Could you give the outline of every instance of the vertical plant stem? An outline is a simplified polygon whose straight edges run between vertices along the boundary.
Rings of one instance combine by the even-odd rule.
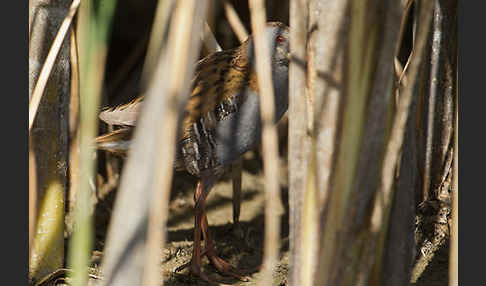
[[[172,12],[177,1],[173,0],[159,0],[155,14],[154,21],[150,35],[147,51],[146,57],[144,63],[142,77],[142,84],[147,85],[152,76],[162,50],[162,45],[165,39],[166,34],[171,12]]]
[[[317,187],[319,191],[319,198],[318,207],[321,214],[321,226],[326,224],[325,220],[331,189],[331,178],[335,169],[335,160],[341,117],[339,108],[342,104],[345,90],[344,66],[347,53],[343,52],[347,45],[350,18],[348,14],[349,1],[315,0],[309,3],[309,10],[315,10],[313,17],[309,16],[308,31],[310,33],[307,46],[308,56],[308,74],[307,85],[310,91],[312,99],[309,104],[314,110],[311,118],[316,138],[317,158]]]
[[[306,68],[306,64],[304,60],[306,56],[307,34],[308,0],[291,0],[290,5],[290,45],[291,59],[289,67],[289,108],[288,112],[289,116],[288,143],[289,149],[288,153],[289,171],[289,243],[290,254],[289,285],[300,285],[304,274],[301,270],[304,263],[303,251],[308,249],[303,247],[304,243],[302,239],[303,233],[301,224],[308,164],[308,148],[310,140],[308,129],[308,122],[312,116],[307,109]]]
[[[165,242],[166,223],[168,214],[168,203],[173,171],[173,164],[175,151],[176,131],[178,116],[178,106],[182,104],[182,99],[187,97],[189,82],[193,72],[193,60],[199,49],[199,45],[195,45],[192,35],[197,34],[195,27],[202,27],[202,11],[206,11],[206,1],[188,0],[178,4],[171,24],[169,33],[167,65],[162,67],[166,68],[170,66],[172,70],[165,94],[166,107],[162,115],[163,129],[159,130],[157,141],[161,147],[155,163],[156,171],[154,175],[153,196],[149,211],[148,230],[148,236],[146,250],[146,260],[143,281],[143,285],[150,286],[160,285],[162,281],[160,273],[161,249]],[[156,96],[157,90],[149,89]],[[197,32],[202,33],[202,28]]]
[[[79,88],[79,68],[78,45],[76,39],[76,34],[73,28],[70,39],[71,44],[70,49],[71,71],[71,86],[69,119],[70,131],[70,142],[69,165],[70,185],[68,197],[68,212],[66,216],[66,225],[68,235],[72,234],[72,229],[74,210],[74,206],[76,199],[76,194],[79,188],[79,177],[80,173],[79,164],[79,154],[80,150],[79,141]]]
[[[233,220],[234,228],[237,228],[232,232],[241,234],[242,232],[241,225],[240,227],[239,223],[241,204],[241,195],[242,175],[242,171],[243,163],[242,158],[233,163],[231,169],[232,175],[232,186],[233,208]]]
[[[344,257],[339,252],[344,235],[345,229],[343,225],[345,214],[349,207],[352,184],[354,180],[359,159],[359,149],[362,143],[363,124],[365,117],[365,103],[369,95],[368,88],[370,67],[370,63],[366,61],[369,54],[364,54],[363,51],[373,52],[373,46],[374,29],[365,34],[370,37],[370,41],[365,41],[364,29],[365,23],[366,3],[358,1],[349,1],[338,10],[345,15],[349,10],[349,22],[341,20],[341,30],[349,30],[348,35],[338,35],[338,37],[348,37],[349,44],[343,47],[341,69],[347,72],[338,91],[342,114],[337,117],[341,116],[341,123],[339,139],[339,145],[333,167],[323,169],[327,172],[334,167],[332,190],[329,194],[323,193],[323,204],[328,204],[325,220],[325,228],[321,236],[320,261],[320,270],[317,274],[317,283],[322,283],[332,285],[336,270],[343,264]],[[336,125],[330,127],[336,132]],[[334,159],[327,157],[325,162]],[[335,105],[333,111],[337,110]]]
[[[274,122],[274,92],[272,83],[270,51],[265,43],[264,32],[266,21],[266,12],[263,0],[249,0],[249,4],[251,16],[251,24],[255,40],[255,49],[257,78],[259,85],[260,107],[263,126],[262,133],[264,164],[265,188],[265,234],[263,266],[262,285],[272,285],[272,274],[278,258],[280,227],[280,219],[278,215],[278,210],[282,207],[279,194],[279,166],[277,132]]]
[[[316,186],[318,191],[317,210],[319,217],[319,226],[317,260],[314,265],[319,265],[314,269],[314,284],[323,285],[329,278],[329,270],[333,256],[332,252],[333,244],[329,244],[329,237],[323,237],[339,223],[327,219],[330,203],[331,177],[335,171],[335,158],[338,127],[341,120],[339,108],[342,103],[345,89],[344,74],[347,53],[342,52],[346,49],[346,41],[349,28],[348,1],[309,0],[309,18],[307,22],[308,43],[306,48],[308,64],[307,69],[308,106],[312,111],[309,119],[311,131],[315,135],[316,145]]]
[[[403,140],[405,128],[414,87],[422,58],[427,36],[430,26],[430,20],[432,16],[433,1],[424,1],[420,14],[420,25],[416,39],[416,45],[414,45],[414,57],[410,63],[408,79],[408,85],[400,97],[397,106],[397,111],[394,119],[386,149],[382,169],[380,185],[374,202],[372,206],[371,222],[370,229],[372,238],[387,230],[386,224],[389,214],[393,193],[393,183],[395,176],[396,166]],[[371,254],[378,246],[376,239],[371,238],[369,247]],[[362,263],[371,263],[370,261],[366,262],[362,260]]]
[[[35,155],[31,145],[30,139],[29,142],[29,257],[30,259],[32,246],[34,236],[37,219],[37,179],[36,168]]]
[[[30,36],[32,21],[34,12],[32,8],[32,1],[34,0],[29,0],[29,38],[30,40]]]
[[[30,9],[32,14],[31,32],[29,46],[29,96],[33,95],[35,88],[31,88],[35,82],[39,83],[42,79],[40,74],[49,75],[44,83],[45,89],[41,93],[39,88],[35,94],[43,94],[42,98],[35,96],[39,100],[37,112],[36,120],[31,122],[31,130],[29,127],[29,147],[34,160],[29,162],[31,168],[35,168],[35,178],[31,178],[36,185],[32,187],[32,191],[38,193],[31,197],[35,202],[36,209],[33,215],[37,218],[32,221],[34,233],[30,251],[28,277],[30,282],[36,282],[46,275],[64,266],[64,210],[67,185],[68,143],[68,126],[67,122],[69,90],[69,41],[62,40],[60,27],[64,27],[63,22],[69,10],[69,3],[60,1],[32,1]],[[58,58],[50,64],[52,72],[46,72],[48,58]],[[53,42],[58,50],[57,57],[53,56]]]
[[[314,94],[316,110],[315,123],[318,136],[319,180],[321,223],[323,228],[316,283],[334,285],[359,285],[369,277],[370,268],[362,273],[356,269],[360,257],[367,255],[366,242],[367,224],[369,217],[366,207],[372,199],[376,191],[382,155],[386,122],[382,119],[387,113],[391,92],[393,69],[393,58],[396,47],[399,24],[399,9],[397,1],[353,1],[328,3],[333,1],[312,1],[310,6],[311,14],[309,27],[313,29],[309,42],[309,85]],[[337,20],[326,19],[328,14],[341,15]],[[335,42],[328,49],[324,48],[328,46],[327,38]],[[338,23],[338,27],[333,29],[327,26]],[[325,12],[326,18],[316,12]],[[350,275],[343,275],[344,271]]]
[[[227,0],[222,0],[225,12],[226,17],[237,37],[240,42],[241,43],[245,41],[248,37],[248,33],[246,29],[234,8]]]
[[[89,205],[90,194],[92,191],[89,182],[92,178],[94,166],[91,155],[94,150],[87,150],[91,144],[89,136],[93,139],[95,135],[94,130],[95,126],[90,126],[90,121],[95,124],[94,120],[89,118],[91,114],[88,110],[97,108],[94,104],[91,91],[93,91],[90,85],[94,84],[86,77],[90,74],[89,65],[92,61],[89,48],[92,40],[90,36],[91,28],[91,8],[92,2],[88,0],[81,3],[80,10],[77,21],[78,27],[79,51],[81,60],[79,69],[80,73],[80,111],[79,140],[80,145],[79,164],[79,187],[76,192],[74,197],[73,222],[73,232],[70,241],[68,256],[68,266],[75,271],[72,274],[72,283],[76,286],[86,285],[88,277],[87,269],[92,245],[92,223],[90,214]]]
[[[458,95],[456,89],[455,100],[455,109],[454,132],[454,153],[453,176],[452,207],[452,221],[450,250],[449,269],[449,286],[457,286],[458,284],[458,218],[458,177],[458,153],[459,149],[458,142]],[[457,69],[456,71],[455,78],[457,83]]]
[[[62,23],[59,29],[55,39],[52,45],[48,55],[42,68],[35,87],[34,88],[31,99],[29,103],[29,131],[31,130],[38,108],[48,80],[58,54],[60,50],[65,37],[68,31],[75,14],[80,3],[80,0],[73,0],[68,14]]]
[[[93,144],[97,131],[98,120],[97,116],[99,105],[107,48],[108,35],[116,1],[104,1],[99,7],[93,7],[94,3],[87,1],[81,2],[81,12],[78,19],[78,26],[80,49],[80,126],[80,157],[79,189],[76,194],[76,199],[74,209],[74,221],[73,234],[70,241],[68,257],[69,267],[73,269],[72,278],[72,285],[79,286],[86,285],[88,278],[87,268],[91,254],[93,237],[92,214],[92,205],[90,201],[93,195],[94,188],[93,184],[94,180],[95,162],[93,158]]]
[[[207,22],[205,22],[203,31],[201,35],[201,37],[204,42],[205,46],[210,53],[222,50],[221,46],[220,46],[210,28]]]
[[[302,211],[301,229],[302,233],[300,242],[302,251],[302,264],[300,267],[300,283],[294,285],[310,286],[314,284],[314,272],[316,264],[316,255],[318,248],[318,232],[319,226],[317,202],[318,192],[316,181],[316,163],[317,159],[316,153],[315,138],[312,138],[312,145],[311,149],[305,193],[304,194],[304,201]]]

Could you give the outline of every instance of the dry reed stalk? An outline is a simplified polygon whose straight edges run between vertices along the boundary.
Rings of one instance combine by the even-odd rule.
[[[150,81],[157,63],[162,50],[162,46],[165,40],[165,36],[167,32],[167,29],[171,14],[175,6],[176,2],[175,0],[163,0],[158,3],[154,18],[154,23],[150,35],[146,56],[143,67],[142,78],[141,82],[144,88],[148,83]]]
[[[36,168],[35,155],[31,145],[30,139],[29,141],[29,260],[31,253],[32,245],[35,232],[37,218],[37,181]]]
[[[349,24],[340,29],[349,29],[348,38],[349,44],[344,45],[343,69],[347,71],[343,89],[340,90],[341,110],[340,118],[341,122],[339,139],[339,147],[335,156],[332,190],[329,194],[323,193],[326,202],[329,206],[326,212],[325,227],[321,240],[322,271],[317,279],[318,283],[333,284],[337,278],[335,272],[342,266],[345,259],[341,252],[343,239],[347,237],[343,234],[349,225],[345,224],[346,214],[351,204],[352,198],[352,190],[354,182],[357,178],[358,167],[360,158],[360,148],[363,143],[363,135],[365,131],[366,111],[366,102],[370,96],[369,75],[374,58],[372,53],[375,49],[376,29],[372,29],[366,34],[363,28],[366,22],[364,15],[366,10],[366,3],[358,1],[350,1],[344,5],[349,12]],[[352,279],[350,275],[345,280]]]
[[[459,281],[458,280],[458,216],[458,153],[459,149],[458,142],[458,95],[456,89],[455,102],[455,109],[454,132],[454,155],[453,176],[452,207],[452,223],[450,243],[449,275],[449,286],[457,286]],[[456,71],[455,78],[457,82],[457,69]]]
[[[176,135],[177,135],[178,107],[188,95],[190,78],[192,77],[194,66],[194,60],[200,45],[195,45],[192,35],[197,34],[195,29],[201,27],[202,11],[206,11],[206,1],[190,0],[180,2],[176,8],[170,28],[168,43],[168,59],[166,68],[171,67],[170,79],[166,88],[165,97],[167,107],[164,111],[162,116],[163,128],[159,130],[157,141],[161,147],[155,165],[154,183],[152,188],[153,198],[149,211],[147,244],[146,249],[146,260],[143,281],[143,285],[150,286],[160,285],[162,280],[160,269],[160,263],[162,255],[161,250],[165,243],[166,224],[168,213],[168,203],[173,171]],[[158,90],[148,89],[156,96]],[[198,32],[202,33],[202,29]]]
[[[68,214],[66,215],[67,225],[67,231],[70,235],[72,231],[72,227],[76,194],[79,187],[79,177],[80,173],[79,164],[79,153],[80,149],[79,142],[79,69],[79,62],[76,37],[76,33],[72,29],[70,40],[70,52],[71,74],[71,87],[69,109],[70,109],[69,114],[70,143],[69,158],[69,174],[70,183],[68,197]]]
[[[308,104],[313,110],[309,128],[313,128],[313,133],[316,137],[317,166],[317,186],[319,191],[318,206],[319,211],[323,216],[326,207],[329,203],[329,197],[332,173],[335,169],[335,157],[339,123],[340,119],[339,110],[343,100],[344,89],[344,61],[343,50],[346,46],[346,39],[349,27],[349,17],[347,13],[347,1],[312,1],[312,9],[316,9],[320,13],[313,15],[309,21],[307,28],[310,34],[307,48],[309,60],[307,85],[310,89],[309,94]]]
[[[233,194],[232,192],[233,202],[233,222],[236,228],[235,232],[242,231],[239,225],[239,221],[241,202],[241,188],[242,166],[242,161],[238,160],[237,162],[232,164],[232,176],[233,180],[232,184]],[[227,0],[223,0],[223,4],[225,12],[226,17],[238,39],[241,44],[248,38],[248,33],[237,13],[232,5]]]
[[[280,228],[280,218],[277,211],[282,208],[279,191],[279,166],[278,149],[277,130],[274,124],[274,92],[272,83],[270,51],[265,43],[264,35],[264,31],[266,23],[266,12],[263,0],[249,0],[249,5],[251,17],[251,25],[253,32],[255,44],[256,70],[260,93],[260,106],[262,121],[262,144],[264,164],[265,190],[265,232],[263,265],[261,285],[272,285],[273,279],[273,270],[276,265],[278,257]]]
[[[373,236],[377,235],[384,230],[391,204],[393,193],[392,187],[395,176],[395,171],[398,158],[403,140],[406,122],[408,117],[410,103],[412,98],[413,91],[422,59],[430,24],[434,4],[433,1],[425,1],[420,11],[420,26],[417,33],[416,42],[414,46],[414,56],[410,63],[408,78],[409,84],[401,95],[398,102],[396,114],[394,118],[390,136],[386,148],[382,169],[379,188],[372,206],[370,231]],[[377,241],[374,239],[370,239],[370,253],[377,247]],[[371,263],[371,261],[361,261],[364,263]]]
[[[319,212],[317,207],[318,197],[319,197],[316,178],[317,172],[317,167],[316,165],[317,159],[315,138],[312,138],[312,149],[310,155],[306,186],[302,211],[301,230],[302,232],[300,241],[302,252],[300,271],[300,278],[299,282],[294,284],[295,285],[309,286],[314,285],[314,277],[316,265],[316,259],[318,251],[319,225]]]
[[[410,10],[413,0],[404,0],[407,2],[403,4],[403,9],[399,32],[398,41],[399,45],[397,47],[401,47],[404,40],[404,37],[406,25],[408,23],[408,19],[410,14]],[[407,60],[406,64],[402,67],[397,55],[394,60],[395,68],[398,80],[398,86],[402,85],[407,86],[406,76],[406,71],[409,65],[411,58],[413,54],[413,50]],[[397,88],[397,92],[400,90]],[[398,54],[398,50],[397,53]]]
[[[207,50],[211,53],[219,51],[222,51],[222,49],[211,30],[207,22],[205,22],[204,27],[204,28],[201,34],[201,38],[203,41]]]
[[[79,123],[79,87],[80,89],[79,80],[79,66],[78,47],[76,38],[76,34],[73,29],[70,36],[70,51],[71,73],[71,83],[70,106],[70,110],[69,114],[70,116],[69,120],[71,137],[75,137],[73,133],[77,131]]]
[[[311,182],[307,178],[307,173],[309,156],[307,151],[310,141],[308,126],[309,117],[313,116],[307,112],[306,66],[304,60],[306,56],[307,34],[308,4],[308,0],[292,0],[290,3],[290,46],[291,60],[289,66],[289,108],[288,112],[289,124],[288,130],[289,134],[288,138],[289,186],[289,235],[290,239],[289,243],[290,255],[289,285],[304,285],[305,271],[301,271],[307,258],[307,254],[303,253],[313,249],[305,247],[305,242],[302,238],[305,231],[302,224],[303,208],[306,186],[306,181]]]
[[[65,250],[64,235],[64,211],[67,182],[68,136],[68,126],[67,122],[69,86],[69,66],[68,41],[61,41],[60,49],[49,76],[44,94],[38,105],[38,114],[34,124],[29,126],[29,147],[35,156],[35,165],[30,165],[31,168],[35,168],[36,180],[31,182],[36,184],[35,190],[38,194],[30,196],[36,200],[34,214],[33,240],[30,245],[29,270],[28,276],[29,282],[34,282],[64,265]],[[39,81],[39,76],[58,33],[68,11],[70,3],[55,1],[31,1],[30,11],[32,19],[29,43],[29,100],[33,97],[35,83]]]
[[[329,209],[343,207],[343,201],[334,203],[331,196],[339,190],[331,191],[332,182],[331,177],[335,177],[336,168],[337,145],[339,134],[339,127],[341,120],[340,108],[342,104],[345,91],[348,83],[344,75],[345,65],[348,56],[346,51],[350,22],[349,11],[349,1],[312,1],[312,7],[317,7],[319,13],[310,18],[307,29],[309,33],[308,45],[309,61],[307,86],[312,89],[315,102],[311,102],[310,106],[315,106],[312,119],[315,124],[317,167],[317,186],[319,194],[318,203],[318,211],[320,218],[319,228],[320,232],[318,240],[319,246],[317,262],[320,271],[315,271],[314,284],[319,285],[324,285],[330,277],[330,270],[334,262],[333,247],[337,245],[335,234],[340,225],[338,220],[330,218]]]
[[[51,46],[50,50],[39,75],[38,79],[33,91],[31,99],[29,103],[29,133],[31,129],[43,94],[56,59],[65,37],[68,31],[74,17],[80,4],[80,0],[73,0],[69,9],[69,11],[61,25],[53,42]]]
[[[246,29],[234,8],[231,3],[230,3],[226,0],[222,0],[225,13],[226,17],[237,37],[240,43],[244,42],[248,37],[248,33]]]
[[[374,196],[380,172],[380,159],[382,155],[386,126],[385,116],[389,108],[390,91],[392,86],[393,62],[399,26],[399,9],[397,1],[374,1],[370,2],[356,1],[341,2],[329,1],[313,1],[310,10],[325,13],[325,17],[313,12],[309,25],[311,35],[309,57],[309,66],[316,61],[317,70],[309,74],[309,85],[314,92],[316,110],[315,123],[318,136],[319,180],[317,184],[320,192],[319,208],[323,230],[320,239],[319,269],[316,273],[316,284],[343,285],[359,285],[360,279],[369,277],[370,268],[360,272],[357,266],[360,258],[369,254],[366,247],[366,227],[369,217],[366,211],[366,205]],[[341,275],[345,270],[353,275]],[[331,20],[326,15],[332,15]]]
[[[433,215],[438,215],[439,220],[428,223],[426,222],[419,228],[425,232],[430,226],[433,230],[433,238],[430,245],[427,240],[421,246],[421,251],[413,270],[413,280],[421,276],[426,266],[430,263],[440,247],[443,246],[450,234],[450,228],[440,221],[440,214],[444,207],[449,211],[452,198],[451,188],[452,168],[454,153],[453,147],[454,143],[454,121],[455,113],[454,109],[457,84],[457,0],[441,1],[434,0],[434,6],[431,30],[428,36],[424,58],[416,89],[420,99],[420,117],[419,134],[421,140],[419,146],[423,151],[420,161],[422,184],[421,194],[416,195],[422,202],[421,206],[429,206],[437,199],[440,203],[440,210],[434,210]],[[418,25],[423,24],[419,20]]]
[[[116,201],[108,231],[102,266],[105,278],[101,285],[138,285],[142,283],[151,283],[153,279],[157,280],[159,276],[149,274],[145,280],[142,272],[153,270],[143,268],[147,261],[146,255],[148,250],[146,245],[149,210],[153,202],[154,192],[154,174],[162,171],[157,169],[155,160],[160,155],[154,156],[158,151],[160,146],[169,145],[159,143],[157,134],[162,132],[163,128],[158,128],[154,130],[154,126],[164,126],[163,117],[166,107],[166,98],[160,94],[166,94],[170,71],[167,61],[166,35],[168,30],[170,16],[177,1],[167,0],[158,3],[143,69],[142,78],[143,89],[147,90],[143,109],[138,120],[131,148],[123,169]],[[159,212],[157,220],[162,220],[167,207],[167,200],[158,200],[163,204]],[[158,243],[156,250],[151,249],[155,252],[156,257],[160,257],[158,249],[163,246],[163,237]],[[165,235],[165,229],[155,230],[155,236]],[[158,189],[157,197],[166,195],[166,190]],[[166,227],[163,222],[158,228]],[[157,260],[155,265],[159,265]]]
[[[29,39],[30,41],[30,36],[32,21],[33,17],[32,8],[32,3],[33,5],[32,1],[34,0],[29,0],[29,25],[28,29],[29,27],[28,33],[29,31]]]
[[[450,151],[453,143],[454,100],[456,85],[454,77],[457,57],[457,0],[441,1],[435,0],[434,15],[432,22],[432,30],[429,36],[425,59],[426,64],[421,73],[423,79],[419,88],[419,94],[423,96],[423,108],[422,117],[424,121],[422,133],[424,137],[425,149],[423,196],[424,200],[440,199],[450,199],[449,193],[442,188],[436,187],[442,185],[443,180],[447,175],[452,157],[447,155]]]

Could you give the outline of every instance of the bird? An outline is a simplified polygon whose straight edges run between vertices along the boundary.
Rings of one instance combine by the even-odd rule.
[[[238,162],[244,153],[257,147],[261,140],[262,125],[260,111],[259,85],[257,81],[254,36],[250,35],[239,47],[211,53],[196,63],[191,92],[182,113],[177,142],[174,168],[178,171],[184,170],[199,178],[194,195],[195,204],[194,211],[195,218],[192,260],[178,270],[188,266],[190,273],[208,282],[209,278],[201,269],[201,258],[205,255],[217,270],[224,275],[229,275],[241,280],[245,280],[242,274],[229,263],[217,255],[214,241],[209,230],[205,208],[206,200],[214,184],[234,162]],[[274,122],[276,125],[288,109],[289,32],[289,27],[280,22],[267,22],[263,33],[264,41],[271,53],[271,71],[275,98],[274,102],[275,106]],[[119,129],[96,138],[97,148],[126,157],[140,110],[144,100],[142,95],[128,103],[103,110],[99,115],[100,119],[109,124],[120,125]],[[204,251],[201,250],[201,233],[204,239]]]

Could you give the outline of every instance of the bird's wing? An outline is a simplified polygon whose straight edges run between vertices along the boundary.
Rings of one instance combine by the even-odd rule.
[[[183,166],[192,174],[197,175],[201,170],[216,167],[219,163],[216,152],[216,141],[215,132],[219,124],[231,114],[237,112],[246,99],[248,87],[257,91],[256,77],[251,65],[238,49],[215,53],[198,63],[193,84],[193,90],[183,112],[176,157],[176,166]]]
[[[108,124],[116,125],[131,126],[136,126],[136,121],[140,112],[141,105],[144,97],[140,96],[133,100],[128,103],[114,107],[105,109],[99,114],[99,118]]]
[[[206,124],[206,129],[214,129],[218,121],[222,120],[230,113],[234,110],[233,105],[237,109],[242,103],[244,99],[242,96],[244,89],[248,87],[257,90],[256,77],[245,57],[238,53],[238,49],[216,52],[210,55],[199,62],[196,68],[192,92],[184,109],[182,118],[181,135],[180,140],[184,140],[190,136],[193,125],[199,121],[203,120]]]

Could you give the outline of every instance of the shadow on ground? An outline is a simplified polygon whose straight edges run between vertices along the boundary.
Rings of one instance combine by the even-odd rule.
[[[210,230],[215,241],[218,255],[249,276],[250,282],[243,282],[219,275],[215,269],[209,263],[207,258],[203,258],[202,264],[203,270],[209,277],[222,282],[237,285],[254,285],[262,262],[264,233],[264,195],[263,168],[260,155],[256,152],[250,152],[243,161],[242,193],[240,223],[240,232],[236,231],[233,224],[232,187],[231,176],[227,174],[214,186],[208,198],[206,207]],[[193,193],[198,179],[185,172],[175,172],[172,185],[169,206],[168,231],[167,243],[164,248],[163,255],[162,271],[165,285],[206,285],[208,284],[189,275],[187,269],[177,273],[173,272],[176,268],[190,261],[192,256],[193,224]],[[102,251],[117,189],[115,189],[98,202],[95,212],[96,230],[95,250]],[[284,207],[281,216],[281,256],[284,260],[288,255],[288,189],[286,183],[281,183],[281,199]],[[276,277],[280,284],[285,285],[287,269],[287,262],[282,260],[280,267],[282,271],[278,271],[281,277]]]

